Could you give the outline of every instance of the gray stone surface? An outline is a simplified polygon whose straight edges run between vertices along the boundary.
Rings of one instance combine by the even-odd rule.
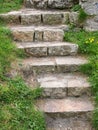
[[[64,42],[51,42],[53,43],[49,42],[43,42],[45,43],[41,42],[35,42],[31,43],[33,42],[27,43],[22,42],[24,43],[22,43],[16,42],[17,47],[21,49],[23,49],[29,54],[31,55],[29,56],[37,56],[35,57],[44,56],[61,56],[72,55],[76,55],[78,50],[78,46],[79,45],[70,43]]]
[[[4,14],[0,14],[0,20],[5,21],[7,23],[14,24],[12,23],[16,24],[20,24],[21,23],[20,19],[19,15],[20,17],[20,13],[21,12],[13,11],[12,12]]]
[[[81,97],[83,98],[76,98],[70,97],[72,98],[60,99],[39,99],[36,103],[36,107],[37,105],[38,109],[42,111],[51,117],[55,118],[58,117],[63,117],[61,118],[67,117],[65,118],[70,117],[74,117],[74,116],[78,117],[80,114],[80,116],[84,116],[85,118],[89,120],[91,117],[92,113],[94,109],[94,107],[92,103],[87,97],[85,98]]]
[[[31,30],[27,31],[23,29],[24,30],[12,30],[13,39],[16,41],[23,42],[29,42],[27,41],[32,42],[33,42],[34,32],[35,31]]]
[[[86,21],[84,25],[84,29],[87,31],[98,31],[98,16],[96,16],[94,17],[86,20]]]
[[[47,42],[58,41],[63,41],[63,38],[64,34],[63,30],[58,29],[56,30],[48,30],[48,29],[44,31],[43,36],[43,41]]]
[[[54,98],[64,98],[68,96],[73,96],[77,97],[85,95],[86,96],[90,96],[91,94],[90,84],[88,82],[88,78],[85,76],[80,74],[74,73],[75,74],[71,74],[65,73],[67,74],[46,74],[40,75],[37,77],[40,87],[44,88],[43,89],[43,93],[42,95],[43,97]]]
[[[35,31],[34,39],[35,43],[37,41],[38,42],[39,41],[43,41],[43,31],[42,30],[39,30]]]
[[[80,4],[87,14],[92,15],[97,15],[98,13],[98,0],[80,0]]]
[[[54,60],[56,60],[57,67],[57,71],[60,72],[71,72],[78,71],[80,66],[81,65],[87,63],[87,61],[84,57],[83,59],[78,57],[72,58],[74,57],[65,57],[67,58],[62,57],[58,57]],[[66,64],[66,65],[65,66],[65,64]]]
[[[50,14],[43,14],[43,23],[46,24],[53,25],[54,24],[58,24],[62,23],[63,19],[63,15],[61,13],[55,14],[57,13],[52,13]]]
[[[78,71],[79,67],[84,64],[88,62],[87,61],[85,58],[81,57],[76,57],[71,56],[67,57],[55,57],[39,58],[32,58],[24,59],[21,64],[22,64],[22,68],[26,71],[27,68],[27,71],[32,70],[36,72],[37,74],[42,73],[47,73],[51,72],[49,73],[55,72],[59,72],[57,73],[62,72],[71,72]]]
[[[30,25],[42,25],[40,24],[47,25],[55,25],[68,23],[69,19],[69,15],[70,13],[69,11],[65,11],[61,10],[63,11],[52,10],[54,11],[50,10],[45,10],[47,11],[32,9],[21,9],[23,10],[16,11],[12,11],[5,14],[0,14],[0,19],[5,20],[7,24],[8,23],[15,24]]]
[[[72,24],[77,25],[78,23],[78,13],[76,12],[72,12],[70,13],[69,14],[69,20],[70,24]]]
[[[14,40],[19,41],[25,42],[40,41],[48,42],[57,41],[63,41],[64,32],[62,26],[53,26],[55,27],[47,26],[18,26],[14,27],[10,27],[11,31],[13,35]],[[64,27],[66,27],[65,25]]]
[[[66,9],[71,8],[74,4],[73,0],[62,0],[64,1],[60,0],[25,0],[25,6],[27,7],[44,9],[48,8],[57,9]]]
[[[24,25],[37,24],[35,25],[41,24],[41,14],[32,14],[34,15],[30,14],[32,15],[28,14],[24,14],[22,15],[21,13],[21,24]]]
[[[53,8],[62,9],[71,8],[73,5],[73,1],[71,0],[62,0],[64,1],[60,0],[48,0],[48,7],[52,8],[55,9]]]
[[[78,117],[74,116],[76,117],[65,118],[61,119],[63,118],[54,118],[56,119],[46,116],[46,123],[47,129],[45,130],[94,130],[92,127],[92,123],[89,122],[85,117],[86,116],[82,117]]]

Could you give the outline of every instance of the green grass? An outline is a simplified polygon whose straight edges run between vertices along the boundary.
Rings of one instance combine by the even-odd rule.
[[[93,120],[93,124],[96,130],[98,130],[98,32],[87,32],[83,30],[78,31],[76,32],[73,30],[70,31],[65,33],[65,38],[64,36],[65,41],[66,41],[78,44],[79,46],[79,53],[83,55],[87,56],[89,61],[88,64],[82,65],[80,69],[80,71],[89,76],[89,80],[91,84],[92,88],[92,93],[94,96],[96,107],[95,111],[94,112],[92,122]]]
[[[17,10],[21,8],[24,0],[0,0],[0,13],[3,13],[14,10]]]
[[[34,90],[32,90],[27,87],[22,79],[18,77],[19,78],[12,79],[11,78],[5,86],[0,85],[0,129],[3,130],[45,130],[45,124],[43,116],[43,114],[34,108],[34,103],[36,98],[38,98],[41,94],[42,89],[38,88]]]
[[[24,51],[20,50],[16,48],[14,43],[13,42],[12,36],[10,30],[6,28],[4,21],[0,20],[0,130],[45,130],[45,122],[43,114],[36,109],[34,105],[36,101],[37,98],[41,95],[42,91],[43,90],[39,88],[35,89],[32,90],[31,88],[26,85],[21,77],[21,75],[18,76],[13,78],[9,76],[11,68],[11,64],[15,62],[16,63],[18,58],[25,58],[26,55],[25,55]],[[15,10],[19,9],[22,5],[23,0],[0,0],[0,13],[9,12],[7,11]]]
[[[13,62],[17,62],[17,58],[23,58],[25,53],[20,50],[17,50],[17,49],[13,43],[12,40],[11,32],[7,29],[4,27],[0,27],[0,130],[45,130],[45,124],[43,114],[35,109],[34,110],[34,105],[35,99],[41,95],[42,90],[38,88],[34,90],[30,89],[28,86],[27,87],[22,79],[23,78],[17,78],[17,77],[13,79],[7,76],[11,69],[11,63]]]

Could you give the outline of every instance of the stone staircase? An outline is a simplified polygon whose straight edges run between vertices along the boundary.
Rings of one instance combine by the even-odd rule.
[[[87,77],[79,72],[80,65],[87,63],[87,58],[77,55],[78,49],[78,45],[72,43],[68,43],[63,41],[64,31],[68,31],[69,27],[65,23],[73,21],[75,13],[64,10],[49,10],[49,8],[50,7],[53,9],[60,9],[62,5],[64,9],[65,8],[70,8],[74,3],[70,2],[63,5],[61,0],[50,0],[50,3],[53,2],[52,7],[44,4],[47,3],[47,0],[39,0],[39,3],[39,4],[36,4],[36,0],[32,1],[32,5],[28,0],[25,0],[26,7],[33,7],[33,9],[25,8],[19,11],[15,11],[5,14],[1,14],[0,17],[7,22],[12,32],[13,38],[16,42],[16,46],[21,49],[24,49],[29,56],[21,62],[21,69],[27,79],[27,81],[31,83],[31,87],[34,76],[39,86],[43,89],[42,97],[36,101],[36,107],[45,113],[46,125],[46,130],[93,130],[91,122],[93,112],[94,108],[93,104],[91,100],[91,90],[90,85],[88,82],[88,77]],[[39,8],[44,8],[48,10],[43,10],[34,9],[34,7]],[[43,4],[40,3],[41,1]],[[70,5],[68,6],[65,5]]]

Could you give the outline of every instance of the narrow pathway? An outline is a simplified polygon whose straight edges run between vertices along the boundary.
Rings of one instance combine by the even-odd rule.
[[[36,80],[42,89],[43,87],[43,93],[41,98],[37,101],[36,105],[39,109],[45,113],[45,115],[47,130],[93,130],[91,123],[92,114],[94,107],[91,101],[91,90],[90,85],[88,82],[88,77],[80,73],[79,70],[80,65],[87,63],[87,60],[83,57],[82,57],[77,54],[78,50],[78,45],[72,43],[68,43],[63,41],[64,31],[68,31],[69,26],[65,24],[70,18],[68,17],[73,16],[74,12],[70,12],[65,10],[49,10],[50,9],[62,8],[60,4],[50,1],[50,3],[44,0],[36,4],[36,2],[32,2],[33,6],[28,0],[26,2],[26,7],[32,7],[33,9],[25,8],[19,11],[15,11],[5,14],[1,14],[0,16],[8,23],[13,35],[13,39],[14,39],[18,48],[25,49],[26,53],[30,55],[28,58],[23,60],[21,68],[23,72],[29,76],[30,74],[32,80],[35,73]],[[65,7],[69,7],[75,3],[69,3],[63,3]],[[35,8],[44,8],[48,10],[42,10],[34,9]]]

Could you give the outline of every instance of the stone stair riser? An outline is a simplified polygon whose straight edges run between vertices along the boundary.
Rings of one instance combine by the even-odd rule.
[[[51,113],[52,112],[49,113],[45,112],[45,116],[52,118],[56,118],[54,119],[59,118],[63,118],[61,119],[66,118],[73,118],[71,117],[78,118],[83,118],[89,121],[92,119],[93,112],[91,111],[85,111],[87,112],[79,111],[81,112],[75,111],[77,112],[59,112],[61,113],[57,112]]]
[[[48,14],[48,12],[44,13],[46,12],[35,12],[34,14],[30,14],[31,12],[31,11],[26,14],[25,11],[26,11],[25,9],[24,13],[21,11],[17,12],[16,14],[13,12],[11,12],[7,14],[0,14],[0,20],[2,20],[9,24],[14,24],[29,25],[53,25],[66,24],[71,23],[76,24],[78,20],[78,13],[76,12],[51,12],[51,10]],[[33,13],[33,10],[32,11]]]
[[[23,48],[25,51],[29,56],[38,57],[54,56],[64,56],[73,55],[73,56],[77,54],[78,47],[76,46],[51,46],[49,47],[45,46],[47,47],[37,47],[31,48],[33,47],[29,48],[24,48],[26,49]]]
[[[15,41],[23,42],[27,42],[42,41],[46,42],[59,41],[63,41],[64,31],[60,29],[56,30],[51,30],[53,29],[49,30],[48,29],[46,30],[12,30],[12,34]]]
[[[29,67],[29,70],[27,66],[27,69],[26,67],[22,68],[22,71],[26,72],[28,71],[31,72],[29,71],[33,72],[32,71],[36,73],[37,75],[40,74],[47,73],[45,74],[50,73],[59,73],[63,72],[61,73],[71,72],[75,72],[79,71],[80,65],[76,65],[72,64],[74,65],[56,65],[58,66],[54,65],[43,65],[33,66]]]
[[[31,14],[21,14],[23,13],[15,14],[0,14],[0,19],[6,22],[7,23],[14,24],[29,25],[35,24],[36,25],[42,25],[40,24],[47,25],[54,25],[63,24],[67,23],[69,18],[68,19],[69,13],[70,12],[60,13],[51,13],[53,12],[49,13],[47,12],[45,15],[43,11],[42,15],[41,13]]]
[[[73,2],[75,1],[72,0],[62,0],[64,1],[60,0],[38,0],[40,1],[32,0],[25,0],[25,6],[28,8],[36,8],[40,9],[38,8],[43,9],[50,9],[48,8],[53,9],[69,9],[73,6],[75,6],[73,5],[78,3],[78,1]]]
[[[44,98],[59,99],[65,98],[68,97],[76,97],[87,96],[87,97],[91,96],[91,91],[90,87],[83,88],[83,87],[80,88],[76,87],[70,88],[72,87],[66,88],[68,87],[63,88],[65,87],[61,88],[62,87],[58,88],[52,88],[54,87],[50,88],[47,88],[41,87],[43,90],[42,96],[40,97]]]

